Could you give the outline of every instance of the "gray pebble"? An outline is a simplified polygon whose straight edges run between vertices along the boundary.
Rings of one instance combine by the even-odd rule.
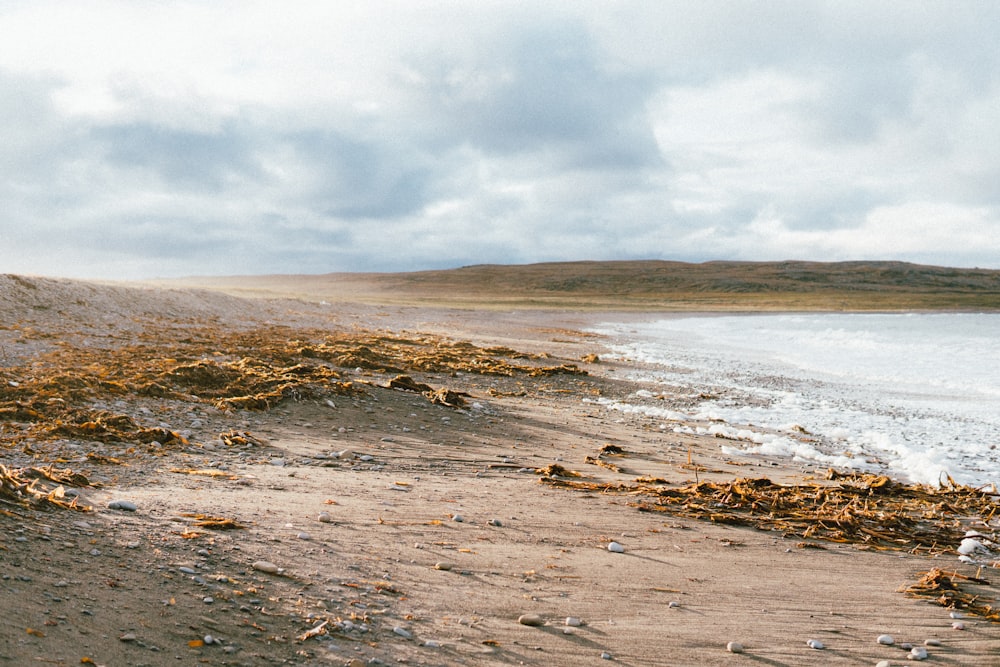
[[[119,510],[133,512],[138,510],[136,503],[126,500],[113,500],[108,505],[109,509]]]

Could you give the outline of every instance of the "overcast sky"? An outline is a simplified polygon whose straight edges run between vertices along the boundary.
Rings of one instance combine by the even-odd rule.
[[[479,264],[585,259],[772,260],[893,259],[942,265],[1000,267],[1000,2],[849,0],[770,2],[585,2],[384,2],[0,0],[0,272],[115,279],[217,274],[401,271]]]

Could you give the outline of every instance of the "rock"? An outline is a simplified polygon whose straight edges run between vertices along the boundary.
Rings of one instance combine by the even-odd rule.
[[[179,572],[190,575],[195,575],[197,572],[193,568],[185,566],[178,567]]]
[[[675,600],[669,601],[667,607],[670,608],[679,608],[680,606],[680,602]]]
[[[433,640],[428,640],[424,642],[423,646],[430,648],[440,648],[441,645],[439,641]]]
[[[441,561],[434,564],[434,569],[444,571],[449,571],[453,568],[453,564],[449,562]]]
[[[875,667],[892,667],[891,662],[887,660],[882,660],[877,663],[876,663]]]
[[[607,546],[608,551],[616,553],[624,553],[625,549],[623,545],[615,541],[611,541]]]
[[[928,657],[928,652],[925,648],[921,647],[913,647],[910,651],[908,655],[908,659],[919,661],[926,660]]]
[[[894,639],[891,635],[883,634],[878,636],[876,640],[878,644],[887,645],[891,646],[895,643]]]
[[[307,540],[307,541],[312,539],[310,534],[306,532],[300,532],[297,534],[297,538],[301,540]]]
[[[811,648],[817,650],[821,650],[825,648],[825,645],[821,641],[814,639],[810,639],[805,643]]]
[[[612,654],[606,651],[601,653],[601,659],[606,660],[612,660],[613,658]]]
[[[733,653],[738,654],[744,652],[744,646],[740,642],[730,641],[726,647],[727,651]]]
[[[210,634],[206,634],[203,639],[204,644],[207,645],[211,645],[215,643],[216,642],[215,638],[211,635]]]
[[[120,636],[119,640],[127,643],[136,641],[137,637],[134,633],[127,633]]]
[[[324,511],[319,513],[318,517],[318,521],[324,523],[330,523],[333,521],[332,517],[329,512]]]
[[[464,522],[464,517],[460,514],[456,514],[451,517],[452,521],[457,522]]]
[[[933,647],[937,647],[942,645],[942,643],[939,639],[930,638],[924,641],[925,646]]]
[[[540,616],[536,614],[523,614],[518,619],[519,624],[532,627],[542,627],[545,623],[544,619]]]
[[[494,518],[487,521],[488,525],[495,527],[502,527],[502,522],[498,519]]]
[[[278,566],[270,562],[261,560],[263,561],[257,561],[252,564],[253,569],[262,572],[270,574],[278,574],[280,570]]]
[[[966,627],[964,623],[960,621],[957,621],[952,623],[952,627],[954,630],[958,630],[960,631],[965,630]]]
[[[408,639],[412,638],[412,634],[406,629],[400,626],[393,627],[393,632],[403,638]]]
[[[108,503],[108,509],[136,512],[138,508],[136,504],[127,500],[114,500]]]
[[[209,596],[207,596],[203,598],[203,603],[208,604],[213,604],[214,602],[214,598]]]
[[[583,625],[583,623],[581,619],[577,617],[571,617],[573,616],[565,618],[565,625],[572,627],[579,627]]]

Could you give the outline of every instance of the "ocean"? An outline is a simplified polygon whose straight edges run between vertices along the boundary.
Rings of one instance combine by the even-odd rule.
[[[775,455],[837,467],[888,473],[908,481],[936,485],[951,476],[957,483],[979,486],[1000,482],[1000,314],[913,313],[909,314],[803,314],[671,317],[642,323],[604,323],[593,330],[609,337],[612,357],[640,362],[628,378],[642,387],[626,401],[599,400],[611,410],[644,414],[660,420],[663,431],[715,433],[730,438],[724,446],[731,456]]]

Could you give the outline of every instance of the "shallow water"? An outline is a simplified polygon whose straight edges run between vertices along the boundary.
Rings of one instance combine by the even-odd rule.
[[[743,439],[734,445],[733,453],[780,454],[837,466],[887,470],[913,482],[936,483],[948,474],[961,483],[980,485],[1000,481],[1000,331],[1000,314],[816,314],[680,317],[639,324],[606,323],[595,329],[612,337],[613,356],[642,362],[645,368],[629,378],[647,387],[625,403],[608,404],[612,409],[644,413],[665,419],[723,420],[710,428]],[[649,400],[652,394],[713,394],[683,410],[663,407],[664,401]]]

